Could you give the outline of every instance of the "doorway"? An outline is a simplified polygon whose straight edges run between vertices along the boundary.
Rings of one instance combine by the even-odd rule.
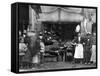
[[[72,40],[74,37],[75,36],[77,35],[75,31],[77,25],[81,23],[79,22],[59,22],[61,23],[53,22],[43,22],[44,31],[45,30],[51,32],[53,31],[58,37],[59,38],[63,40]]]

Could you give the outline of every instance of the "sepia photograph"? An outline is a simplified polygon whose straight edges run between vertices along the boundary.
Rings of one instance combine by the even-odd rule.
[[[18,25],[16,25],[18,34],[17,37],[18,35],[17,41],[18,39],[18,50],[17,48],[18,54],[17,52],[18,56],[17,58],[18,60],[18,68],[19,72],[25,72],[34,71],[32,72],[39,71],[47,71],[52,70],[50,71],[57,70],[69,70],[82,69],[97,68],[97,7],[80,6],[66,5],[62,5],[44,4],[24,3],[18,3],[18,12],[17,10],[18,16],[18,21],[17,19]]]

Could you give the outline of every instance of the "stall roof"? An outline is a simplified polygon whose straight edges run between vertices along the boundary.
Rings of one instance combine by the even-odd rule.
[[[60,22],[58,21],[63,22],[68,22],[66,21],[71,22],[78,22],[82,21],[85,14],[90,13],[94,13],[97,11],[94,9],[84,8],[70,7],[65,7],[51,6],[40,6],[41,8],[42,13],[39,13],[39,17],[41,17],[37,20],[39,21],[43,21],[54,22],[58,22],[56,21]],[[93,17],[95,17],[94,15]]]
[[[67,21],[72,22],[72,21],[76,22],[80,22],[83,18],[82,14],[81,13],[81,8],[64,8],[51,6],[47,6],[43,7],[42,5],[41,10],[42,8],[42,13],[39,14],[40,18],[39,17],[38,21],[48,21],[52,22],[50,21],[54,22],[61,21],[62,22],[63,20],[63,22]]]

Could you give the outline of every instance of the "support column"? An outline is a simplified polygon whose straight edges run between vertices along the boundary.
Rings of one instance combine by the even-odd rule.
[[[29,6],[29,31],[35,31],[35,25],[37,21],[36,18],[36,13],[34,9],[33,10],[30,4]]]

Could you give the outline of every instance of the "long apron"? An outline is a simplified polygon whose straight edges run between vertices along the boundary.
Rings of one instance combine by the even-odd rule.
[[[39,55],[37,53],[34,57],[33,55],[32,62],[33,63],[39,63],[40,61]]]
[[[76,48],[75,46],[75,51],[74,58],[77,58],[82,59],[83,57],[83,45],[81,44],[77,44]]]
[[[90,61],[96,62],[96,45],[92,45],[92,51],[91,60]]]

